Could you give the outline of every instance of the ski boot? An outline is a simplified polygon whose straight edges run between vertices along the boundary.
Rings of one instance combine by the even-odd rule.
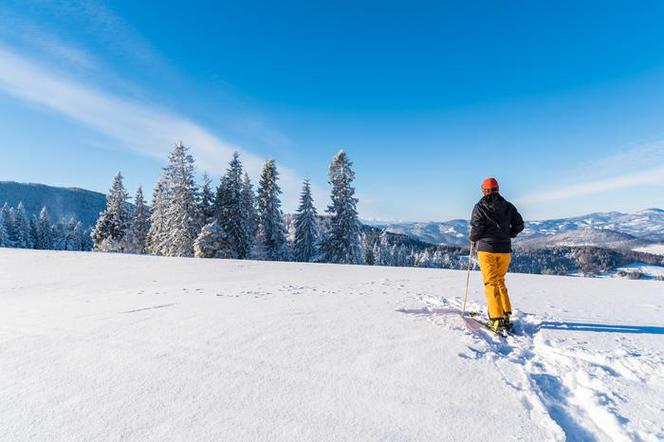
[[[503,326],[505,330],[505,331],[509,332],[512,331],[513,325],[514,324],[510,321],[510,317],[511,313],[505,313],[505,315],[503,319]]]
[[[489,327],[494,333],[501,334],[505,329],[505,322],[504,318],[499,318],[497,319],[489,319],[488,323]]]

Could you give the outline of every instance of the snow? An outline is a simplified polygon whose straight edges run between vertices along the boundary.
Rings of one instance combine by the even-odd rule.
[[[664,267],[655,265],[650,265],[642,263],[634,263],[627,266],[623,267],[617,269],[617,271],[624,271],[626,272],[637,271],[648,277],[664,277]]]
[[[524,275],[508,275],[519,335],[503,340],[484,331],[470,332],[457,314],[466,273],[449,270],[173,258],[111,254],[0,249],[0,440],[95,440],[100,439],[239,440],[340,440],[344,439],[453,440],[492,440],[499,438],[527,440],[656,440],[664,439],[664,300],[661,282]],[[483,305],[480,274],[472,272],[469,308],[478,309]]]
[[[636,251],[654,254],[660,255],[664,255],[664,244],[653,244],[646,246],[633,249]]]

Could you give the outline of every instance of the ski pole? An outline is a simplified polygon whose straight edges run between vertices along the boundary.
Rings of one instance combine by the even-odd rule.
[[[471,264],[472,254],[474,244],[471,240],[468,261],[468,266],[466,282],[464,298],[463,305],[463,311],[462,316],[465,317],[466,307],[467,298],[469,285],[470,272],[471,268]]]

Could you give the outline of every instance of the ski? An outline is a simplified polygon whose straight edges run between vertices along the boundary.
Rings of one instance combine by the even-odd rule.
[[[462,316],[462,318],[467,327],[472,331],[478,331],[483,328],[501,337],[506,338],[510,333],[503,329],[496,331],[493,330],[487,322],[477,319],[472,314],[469,316]]]

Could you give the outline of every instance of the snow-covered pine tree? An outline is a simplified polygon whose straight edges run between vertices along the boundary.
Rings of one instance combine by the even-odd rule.
[[[189,148],[178,142],[174,147],[169,156],[169,164],[164,170],[163,193],[160,197],[164,198],[163,232],[154,253],[167,256],[178,256],[182,257],[193,256],[193,244],[201,229],[201,217],[198,204],[198,190],[195,183],[194,176],[195,171],[194,160],[189,152]]]
[[[134,207],[131,216],[131,220],[128,238],[128,252],[142,254],[146,252],[146,241],[148,233],[150,229],[150,213],[143,195],[142,187],[139,185],[134,198]]]
[[[373,265],[380,265],[380,266],[384,265],[384,261],[383,250],[379,242],[378,241],[374,243],[373,248],[373,257],[374,261]]]
[[[358,199],[354,197],[355,190],[352,185],[355,175],[351,167],[352,163],[346,154],[344,150],[340,150],[330,163],[329,170],[329,182],[332,186],[331,195],[331,205],[328,206],[327,211],[331,217],[329,230],[322,246],[323,261],[335,263],[362,264],[364,257],[361,245],[361,238],[360,225],[356,207]]]
[[[397,244],[393,244],[390,250],[390,257],[389,264],[387,265],[394,266],[400,266],[399,251]]]
[[[12,208],[11,209],[6,201],[1,210],[0,211],[0,221],[2,222],[3,236],[3,247],[14,247],[13,235],[14,227],[14,216]]]
[[[423,252],[417,253],[414,257],[413,262],[413,266],[429,268],[427,267],[433,267],[433,259],[430,251],[428,248],[421,251]]]
[[[10,222],[7,228],[7,236],[8,240],[12,247],[17,247],[18,233],[16,230],[16,210],[13,206],[10,209]]]
[[[93,250],[93,244],[91,236],[92,228],[85,228],[81,222],[79,221],[77,225],[77,229],[81,232],[81,251],[89,251]]]
[[[14,231],[16,236],[15,239],[15,247],[24,248],[31,247],[30,238],[29,226],[24,206],[22,202],[19,202],[14,215]]]
[[[43,207],[40,212],[39,217],[35,221],[35,249],[48,250],[53,249],[53,233],[52,226],[49,219],[49,215],[46,207]]]
[[[242,165],[239,159],[239,154],[235,152],[226,173],[223,178],[220,192],[218,220],[220,227],[224,233],[225,245],[219,254],[224,257],[233,258],[244,259],[248,257],[252,246],[250,227],[247,212],[243,205],[242,193],[243,187],[243,172]]]
[[[375,258],[374,254],[373,243],[368,235],[361,235],[361,240],[362,238],[361,245],[362,249],[364,252],[364,263],[367,265],[375,265]]]
[[[254,248],[258,225],[258,216],[256,206],[256,199],[252,184],[248,174],[245,172],[243,177],[242,188],[242,206],[244,214],[244,218],[246,219],[249,243],[250,250]]]
[[[7,237],[7,235],[5,231],[3,217],[2,213],[0,211],[0,247],[6,247]]]
[[[124,187],[122,174],[119,171],[114,178],[112,186],[107,197],[107,206],[105,211],[101,212],[97,221],[95,228],[92,233],[92,237],[95,251],[112,252],[124,252],[127,246],[126,242],[130,219],[129,215],[128,194]]]
[[[52,238],[51,249],[56,250],[66,250],[65,246],[66,230],[66,226],[63,220],[59,220],[59,221],[52,225],[51,238]]]
[[[160,248],[165,236],[165,218],[167,203],[166,190],[164,182],[165,182],[164,176],[162,175],[155,186],[153,191],[152,208],[149,220],[150,226],[146,240],[146,252],[153,254],[159,254]]]
[[[237,152],[235,152],[227,170],[222,179],[215,198],[215,215],[200,233],[195,246],[196,257],[209,257],[243,259],[248,257],[251,249],[252,239],[246,210],[243,206],[243,168]]]
[[[223,254],[228,250],[228,240],[225,236],[225,232],[220,225],[219,219],[215,218],[213,220],[204,226],[194,242],[194,256],[200,258],[227,258],[227,256]]]
[[[279,175],[274,160],[267,160],[261,173],[257,195],[257,199],[259,222],[259,231],[258,236],[261,258],[269,260],[287,260],[287,249],[286,230],[284,224],[279,195],[281,191],[277,181]]]
[[[309,262],[318,256],[318,242],[319,236],[317,224],[317,213],[314,204],[309,180],[305,178],[300,198],[300,202],[294,219],[295,229],[295,237],[293,247],[293,260],[304,262]]]
[[[203,183],[200,193],[199,207],[202,219],[202,225],[206,224],[212,221],[211,219],[214,214],[214,199],[215,197],[211,187],[212,182],[209,176],[205,172],[202,177]]]
[[[29,228],[30,248],[36,249],[40,248],[38,246],[39,237],[38,220],[37,216],[33,215],[29,219]]]
[[[66,226],[64,241],[64,250],[74,251],[76,250],[80,250],[80,238],[77,238],[76,233],[77,235],[76,228],[77,222],[75,218],[71,217],[68,222]]]

